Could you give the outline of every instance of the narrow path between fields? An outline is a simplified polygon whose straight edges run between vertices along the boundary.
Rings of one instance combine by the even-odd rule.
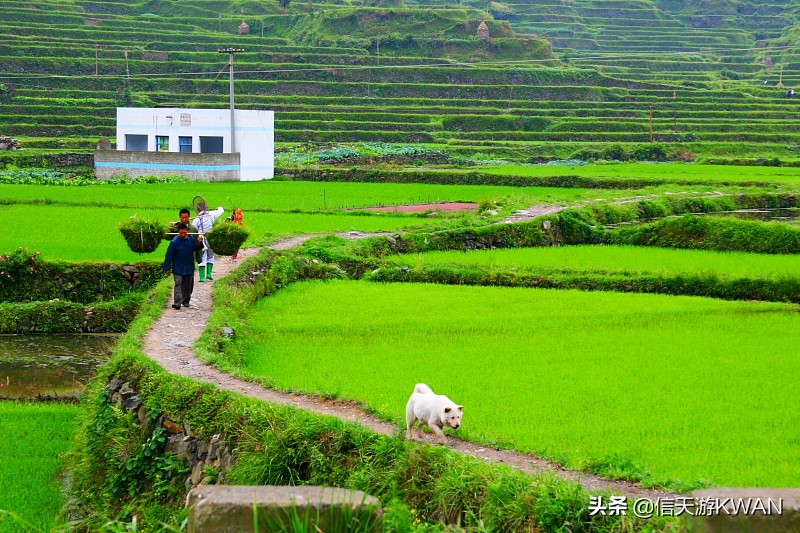
[[[235,378],[200,360],[194,355],[193,346],[206,327],[213,306],[211,293],[213,282],[196,283],[191,307],[178,310],[167,307],[148,333],[144,342],[144,352],[168,371],[204,382],[213,383],[221,388],[273,403],[284,404],[326,415],[335,416],[347,421],[358,423],[384,435],[391,435],[404,429],[371,416],[350,402],[323,399],[319,397],[285,393]],[[589,490],[596,491],[607,490],[633,498],[644,497],[653,498],[675,496],[667,492],[643,488],[629,482],[611,480],[580,471],[568,470],[528,454],[493,449],[449,437],[449,447],[465,455],[470,455],[491,463],[501,463],[532,474],[550,473],[579,483]],[[256,255],[260,250],[253,248],[241,250],[237,261],[224,257],[218,258],[214,271],[218,281],[245,260]],[[269,247],[282,250],[298,246],[316,235],[307,235],[281,240]],[[356,239],[389,233],[369,234],[351,232],[339,235],[345,238]],[[542,211],[554,212],[567,208],[542,207]],[[538,207],[528,210],[536,212]]]

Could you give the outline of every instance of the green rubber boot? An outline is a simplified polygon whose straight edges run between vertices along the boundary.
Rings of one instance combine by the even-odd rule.
[[[204,266],[199,266],[199,282],[205,282],[206,278],[206,267]]]
[[[207,279],[209,280],[213,280],[212,274],[213,272],[213,263],[208,263],[207,266]]]

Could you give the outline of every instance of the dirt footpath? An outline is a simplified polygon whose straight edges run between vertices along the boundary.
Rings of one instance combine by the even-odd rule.
[[[338,417],[346,421],[361,424],[380,434],[391,435],[404,429],[376,418],[362,411],[349,402],[323,399],[319,397],[284,393],[253,383],[237,379],[199,360],[193,352],[193,345],[204,331],[213,307],[211,292],[214,282],[196,283],[190,307],[176,310],[168,306],[145,337],[144,352],[171,373],[190,377],[196,380],[215,384],[221,388],[273,403],[289,405],[317,413]],[[634,498],[645,497],[652,498],[674,496],[668,493],[640,487],[632,483],[610,480],[584,472],[568,470],[530,455],[509,451],[498,450],[448,437],[449,446],[455,451],[476,457],[490,463],[502,463],[531,474],[550,472],[560,477],[578,482],[589,490],[607,490]],[[249,248],[240,251],[238,260],[234,261],[227,257],[218,257],[214,270],[216,280],[221,279],[245,260],[256,255],[259,249]],[[276,249],[286,249],[298,246],[315,235],[310,235],[283,240],[270,247]],[[355,239],[376,235],[352,232],[340,236]]]

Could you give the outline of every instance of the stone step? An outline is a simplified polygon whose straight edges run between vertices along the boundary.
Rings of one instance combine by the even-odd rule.
[[[241,486],[207,485],[194,488],[187,494],[187,505],[190,509],[188,520],[188,533],[233,533],[263,531],[290,530],[285,528],[298,523],[308,527],[307,531],[350,531],[350,525],[358,524],[358,531],[379,533],[382,529],[382,510],[378,499],[361,491],[317,486]]]

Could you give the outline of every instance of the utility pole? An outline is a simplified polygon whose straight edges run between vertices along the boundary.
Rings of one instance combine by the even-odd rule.
[[[236,153],[235,130],[235,123],[234,112],[235,108],[234,103],[234,54],[238,52],[243,52],[245,49],[233,48],[227,48],[223,49],[218,49],[219,53],[229,53],[229,82],[230,86],[229,90],[230,96],[230,118],[231,140],[231,153]]]
[[[99,44],[100,43],[96,42],[96,58],[95,65],[96,69],[95,76],[99,76]]]
[[[650,143],[654,142],[653,120],[653,107],[654,106],[650,105],[649,110],[649,127]]]

